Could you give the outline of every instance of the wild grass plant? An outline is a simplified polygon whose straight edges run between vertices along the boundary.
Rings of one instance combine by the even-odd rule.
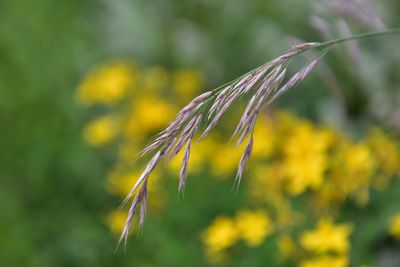
[[[239,184],[248,160],[251,155],[254,140],[253,135],[254,128],[261,109],[269,104],[282,94],[306,78],[315,67],[320,59],[334,46],[349,41],[378,36],[398,33],[400,29],[394,29],[362,34],[333,40],[321,43],[304,43],[293,46],[288,52],[226,84],[198,96],[183,108],[166,128],[159,133],[150,144],[141,151],[139,156],[155,151],[153,156],[124,201],[123,205],[133,198],[126,223],[121,238],[127,238],[137,209],[140,209],[140,225],[143,225],[147,204],[148,180],[151,173],[160,161],[166,159],[172,159],[185,148],[181,169],[178,189],[182,192],[186,183],[188,166],[192,142],[204,122],[204,129],[199,138],[199,142],[206,137],[217,124],[226,111],[236,101],[245,96],[251,96],[231,138],[239,137],[236,144],[240,145],[248,137],[246,146],[239,162],[236,178],[237,186]],[[317,57],[285,81],[287,69],[291,59],[311,49],[321,50]]]
[[[350,199],[361,209],[371,201],[371,194],[384,191],[398,174],[400,169],[400,149],[396,137],[379,128],[372,128],[362,139],[356,140],[331,127],[300,118],[286,111],[264,111],[268,106],[284,93],[294,88],[316,69],[328,86],[335,87],[335,78],[327,63],[322,62],[326,54],[333,53],[342,43],[346,48],[348,57],[356,63],[359,56],[356,41],[377,37],[386,38],[399,33],[399,29],[387,30],[381,20],[367,6],[363,6],[365,13],[356,12],[354,7],[343,9],[347,2],[333,1],[330,10],[344,13],[360,23],[379,30],[352,35],[346,23],[337,21],[343,37],[321,42],[302,42],[291,47],[287,52],[268,62],[215,89],[201,93],[178,111],[188,97],[201,90],[201,75],[195,71],[181,70],[172,75],[160,66],[142,70],[139,66],[127,63],[112,63],[96,70],[90,74],[79,90],[79,97],[85,104],[100,103],[109,107],[112,112],[90,124],[85,131],[85,139],[94,146],[101,146],[117,139],[119,146],[119,159],[128,163],[134,153],[138,155],[137,162],[150,155],[149,160],[142,171],[127,171],[118,164],[109,176],[108,187],[114,194],[126,195],[123,205],[130,203],[128,210],[113,212],[110,217],[111,228],[122,233],[119,241],[127,241],[138,212],[139,229],[143,225],[148,203],[156,209],[161,209],[160,195],[165,194],[159,181],[165,173],[179,173],[178,190],[182,196],[192,167],[199,173],[213,171],[216,177],[221,172],[230,177],[235,168],[233,191],[238,191],[243,176],[250,176],[246,181],[250,208],[242,208],[233,214],[216,216],[200,236],[205,248],[206,257],[213,264],[222,264],[228,260],[230,250],[243,241],[248,247],[257,247],[263,244],[268,237],[275,235],[274,241],[278,248],[280,261],[291,260],[303,266],[348,266],[350,262],[350,237],[356,226],[351,222],[335,223]],[[230,117],[236,105],[244,108],[236,124],[232,119],[228,124],[233,132],[230,137],[222,138],[212,130],[223,121],[224,115]],[[328,37],[332,34],[321,17],[313,17],[313,25]],[[394,215],[387,232],[398,239],[399,219]],[[293,71],[291,62],[304,55],[308,62],[301,68]],[[240,148],[234,151],[227,145],[221,145],[221,138]],[[341,99],[340,90],[332,88],[335,98]],[[172,85],[174,90],[171,94],[163,91]],[[134,88],[146,88],[147,92],[136,92]],[[138,151],[138,145],[145,142],[147,146]],[[312,218],[312,227],[306,224],[308,217]],[[132,182],[132,172],[138,178]],[[170,103],[158,97],[169,98]],[[182,91],[189,91],[183,98]],[[301,213],[296,206],[302,206]]]

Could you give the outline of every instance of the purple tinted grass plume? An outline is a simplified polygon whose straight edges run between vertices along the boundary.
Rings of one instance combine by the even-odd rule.
[[[179,176],[179,183],[178,188],[179,192],[183,192],[186,185],[192,144],[193,140],[199,135],[198,141],[204,139],[219,122],[228,109],[239,99],[248,99],[246,107],[233,133],[232,138],[237,138],[237,146],[249,138],[239,163],[235,182],[238,187],[250,157],[254,142],[253,133],[256,122],[261,109],[290,89],[294,87],[308,76],[316,66],[323,55],[327,53],[329,49],[338,44],[352,40],[396,33],[400,31],[397,29],[384,31],[366,33],[333,40],[322,43],[313,42],[297,44],[284,54],[252,70],[238,78],[215,89],[206,92],[198,96],[181,109],[173,120],[140,152],[139,157],[152,153],[153,155],[122,204],[124,205],[131,202],[124,228],[121,234],[120,241],[125,240],[125,244],[133,224],[135,215],[139,208],[139,227],[143,225],[146,212],[148,193],[148,181],[151,173],[161,161],[172,159],[183,151],[183,158]],[[287,69],[291,59],[304,52],[311,50],[318,52],[314,58],[302,68],[289,77]]]
[[[143,225],[146,212],[149,176],[160,161],[172,159],[183,151],[183,158],[179,175],[179,183],[178,188],[179,192],[183,192],[186,184],[192,143],[202,124],[204,129],[197,140],[202,141],[219,122],[227,110],[241,97],[246,95],[250,97],[245,110],[234,132],[233,137],[238,136],[237,144],[241,144],[248,136],[249,139],[239,163],[236,179],[237,187],[239,185],[246,166],[250,158],[253,145],[253,132],[256,121],[261,108],[272,100],[282,89],[285,91],[307,76],[311,70],[309,66],[295,74],[288,83],[281,86],[287,72],[287,65],[292,58],[304,51],[317,47],[321,43],[304,43],[292,47],[288,52],[265,64],[253,70],[239,78],[219,88],[201,94],[180,110],[174,119],[140,152],[139,157],[153,152],[154,154],[147,164],[144,170],[123,202],[122,206],[131,201],[125,226],[119,239],[126,241],[133,223],[136,212],[139,208],[139,226]],[[316,60],[311,64],[315,66]]]

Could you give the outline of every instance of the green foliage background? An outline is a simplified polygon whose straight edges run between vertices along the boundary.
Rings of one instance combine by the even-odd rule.
[[[213,87],[237,76],[285,51],[289,45],[287,36],[295,36],[304,40],[317,41],[322,38],[309,26],[310,5],[312,1],[262,1],[258,0],[206,1],[146,1],[142,0],[86,1],[17,0],[13,1],[0,1],[0,126],[0,266],[184,266],[206,266],[197,231],[205,227],[218,211],[235,211],[241,204],[241,196],[230,193],[230,183],[221,184],[208,177],[193,178],[188,187],[185,200],[175,203],[176,185],[170,185],[170,213],[148,220],[142,237],[131,239],[127,252],[114,254],[116,240],[104,223],[107,212],[119,205],[120,200],[109,195],[104,186],[105,174],[115,159],[115,151],[96,151],[82,142],[81,129],[91,114],[77,105],[74,93],[85,73],[95,65],[117,58],[132,58],[145,65],[160,64],[169,67],[194,67],[203,71],[209,85]],[[398,72],[400,61],[399,36],[381,42],[377,40],[361,42],[367,62],[375,61],[369,68],[377,85],[385,85],[398,90],[400,81]],[[331,110],[320,106],[331,98],[314,75],[297,90],[284,97],[280,103],[300,114],[317,120],[325,119],[317,114],[330,114]],[[330,57],[332,65],[348,95],[353,133],[375,118],[362,107],[368,100],[368,94],[358,88],[362,83],[354,79],[340,60]],[[235,266],[255,266],[268,265],[274,261],[264,251],[270,249],[265,246],[244,252],[239,247],[235,253]],[[389,24],[400,25],[400,2],[387,0],[381,3]],[[399,189],[397,185],[374,209],[399,209]],[[355,254],[373,256],[380,246],[386,246],[385,234],[381,232],[382,240],[375,240],[376,247],[365,248],[361,243]],[[376,231],[374,211],[359,216],[366,220],[364,236]]]

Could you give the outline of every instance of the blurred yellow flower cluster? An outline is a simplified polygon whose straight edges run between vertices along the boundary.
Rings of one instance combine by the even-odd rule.
[[[202,234],[202,240],[206,246],[206,256],[211,262],[218,263],[224,261],[226,257],[226,251],[236,243],[242,239],[248,246],[253,247],[261,245],[267,236],[270,235],[273,230],[273,225],[269,217],[264,210],[258,210],[254,211],[250,210],[242,210],[238,212],[234,218],[223,216],[217,217],[214,221]]]
[[[348,262],[349,262],[347,257],[339,256],[340,257],[330,256],[323,256],[316,258],[303,261],[300,263],[300,267],[344,267],[348,266]]]
[[[327,218],[322,218],[319,222],[316,229],[309,231],[304,231],[300,237],[300,244],[307,252],[313,254],[314,258],[302,260],[300,264],[300,267],[330,266],[346,267],[349,261],[348,256],[350,247],[349,236],[351,233],[352,229],[348,224],[338,225],[334,225],[331,219]]]
[[[217,216],[203,232],[201,236],[209,261],[217,264],[228,259],[230,249],[240,241],[247,247],[261,246],[269,235],[276,235],[277,245],[281,260],[295,260],[302,267],[341,267],[348,266],[349,260],[348,255],[351,245],[349,239],[352,228],[347,224],[333,224],[346,201],[352,201],[361,208],[369,203],[371,190],[383,191],[400,171],[400,150],[398,140],[379,128],[372,129],[365,137],[356,140],[340,131],[299,118],[288,112],[273,110],[259,116],[255,129],[252,156],[244,176],[245,185],[240,190],[247,190],[247,204],[257,209],[239,210],[234,217]],[[170,121],[181,107],[201,91],[204,85],[201,73],[191,69],[169,71],[159,65],[146,68],[124,62],[114,62],[96,68],[87,75],[76,93],[80,102],[86,105],[102,105],[102,113],[89,122],[83,131],[84,140],[91,146],[100,147],[112,144],[116,147],[117,159],[107,176],[106,187],[111,193],[124,199],[141,172],[132,162],[146,143]],[[233,129],[237,120],[233,119],[227,120],[222,119],[222,131],[211,133],[201,144],[194,143],[189,163],[189,174],[197,173],[224,179],[234,177],[243,148],[233,146],[226,137],[225,129]],[[156,169],[149,180],[149,203],[151,212],[162,212],[167,196],[161,175],[177,177],[183,155],[181,153],[169,163]],[[117,234],[121,232],[126,216],[125,210],[114,210],[107,218],[110,229]],[[400,239],[400,220],[398,216],[391,221],[389,233]],[[314,230],[305,230],[307,225],[318,223]],[[239,119],[240,113],[233,112],[232,117]]]
[[[275,129],[262,137],[266,140],[276,140],[267,151],[270,157],[268,167],[269,171],[265,170],[259,171],[258,166],[251,168],[249,177],[253,176],[251,194],[257,198],[266,198],[269,202],[271,197],[278,199],[277,193],[285,194],[284,198],[289,197],[295,197],[308,192],[318,198],[315,206],[322,208],[328,205],[338,205],[347,198],[355,197],[362,205],[368,201],[368,192],[371,187],[375,187],[377,177],[384,177],[390,178],[400,170],[400,161],[398,143],[380,130],[376,129],[362,141],[353,141],[338,131],[326,127],[313,124],[309,121],[303,120],[284,112],[279,112],[270,120],[265,120],[262,127],[267,127]],[[380,148],[383,144],[392,148],[388,150],[383,154]],[[252,161],[256,161],[254,165],[258,165],[256,155]],[[261,138],[255,140],[254,146],[257,147],[257,143]]]
[[[341,225],[335,226],[330,219],[325,218],[320,221],[316,229],[311,231],[307,231],[302,234],[300,240],[301,244],[306,250],[315,252],[316,253],[323,253],[332,252],[340,254],[346,254],[349,250],[349,244],[348,237],[351,232],[351,227],[348,225]]]
[[[84,130],[84,138],[87,143],[93,146],[100,146],[105,144],[109,142],[116,136],[117,130],[117,121],[109,116],[104,116],[97,118],[88,124]]]
[[[89,72],[77,91],[78,100],[85,105],[99,105],[104,107],[105,113],[97,116],[87,124],[83,131],[84,140],[90,145],[96,147],[102,147],[113,142],[117,147],[118,159],[107,175],[106,187],[109,192],[123,198],[128,194],[135,181],[140,176],[141,169],[135,168],[132,163],[138,153],[153,135],[162,129],[173,117],[179,108],[198,93],[203,86],[202,76],[200,72],[192,69],[182,69],[171,72],[160,66],[145,67],[140,68],[138,64],[121,61],[98,66]],[[156,170],[149,181],[149,204],[152,212],[160,212],[164,204],[165,195],[160,182],[160,171]],[[115,210],[109,214],[106,221],[115,234],[120,234],[124,225],[126,214],[126,210]],[[168,167],[172,172],[174,167]],[[193,159],[197,158],[194,154]]]
[[[91,72],[87,76],[78,89],[78,97],[82,104],[89,105],[98,103],[103,104],[112,104],[122,99],[130,88],[134,85],[135,69],[132,65],[124,62],[117,62],[96,68]]]
[[[287,112],[280,111],[260,118],[255,130],[254,153],[245,178],[248,183],[249,203],[265,209],[271,214],[270,219],[278,236],[277,246],[280,253],[280,259],[295,259],[302,266],[348,266],[350,245],[349,237],[352,228],[348,224],[335,225],[331,222],[339,213],[346,200],[353,201],[361,208],[369,203],[369,195],[372,190],[384,190],[394,176],[400,172],[399,142],[381,129],[372,129],[364,139],[356,141],[339,131],[298,118]],[[302,232],[297,238],[293,233],[295,229],[303,229],[310,220],[319,222],[315,230]],[[208,239],[203,239],[207,251],[215,251],[208,241],[212,239],[212,232],[209,232]],[[393,222],[391,228],[392,235],[396,236],[400,223]],[[307,214],[307,218],[293,206],[300,205]],[[327,220],[326,214],[333,217]]]

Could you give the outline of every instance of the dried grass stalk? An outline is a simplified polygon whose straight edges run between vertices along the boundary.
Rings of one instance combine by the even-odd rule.
[[[194,99],[180,111],[167,127],[158,134],[150,144],[141,151],[140,156],[156,151],[123,203],[123,206],[133,197],[124,229],[119,240],[126,240],[134,220],[135,211],[140,207],[139,218],[139,226],[143,225],[146,212],[148,179],[151,173],[161,160],[173,158],[186,146],[181,167],[178,190],[182,192],[186,184],[189,158],[191,151],[191,144],[205,117],[204,130],[199,139],[204,139],[218,123],[228,109],[239,97],[249,95],[249,100],[242,116],[233,134],[233,138],[239,135],[237,143],[242,143],[246,137],[250,136],[239,163],[238,169],[235,181],[239,186],[246,165],[250,158],[253,145],[253,132],[258,115],[262,107],[269,104],[282,94],[306,78],[317,64],[319,59],[334,45],[351,40],[393,33],[399,30],[389,30],[384,32],[368,33],[321,43],[304,43],[293,46],[288,52],[265,64],[222,86],[211,91],[205,92]],[[284,83],[287,67],[291,59],[299,54],[312,49],[322,50],[318,56]]]
[[[243,173],[247,163],[250,158],[252,150],[253,144],[253,135],[251,135],[247,145],[241,157],[238,168],[235,180],[235,182],[237,186],[237,188],[239,187]]]
[[[186,185],[187,175],[188,164],[190,155],[191,147],[191,139],[190,139],[187,144],[182,163],[180,171],[179,187],[178,188],[179,192],[183,192],[185,185]]]

